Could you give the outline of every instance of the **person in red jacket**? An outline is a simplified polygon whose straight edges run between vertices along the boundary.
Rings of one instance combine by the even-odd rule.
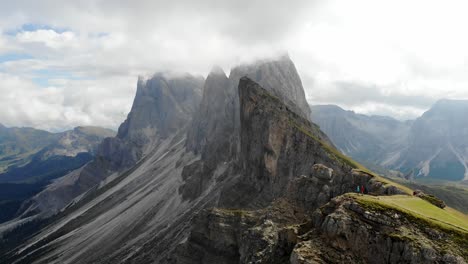
[[[362,195],[363,193],[364,195],[364,188],[365,188],[363,184],[360,189]]]

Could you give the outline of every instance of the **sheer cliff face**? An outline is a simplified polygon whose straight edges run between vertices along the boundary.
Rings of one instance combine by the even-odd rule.
[[[343,169],[339,163],[329,158],[327,153],[321,144],[330,144],[327,136],[307,120],[294,112],[278,98],[262,87],[245,76],[239,83],[240,117],[240,143],[241,149],[239,166],[242,173],[242,179],[231,189],[227,189],[226,192],[232,193],[223,198],[227,206],[264,206],[277,197],[284,196],[289,183],[293,178],[310,173],[314,164],[327,162],[332,167],[342,173]],[[352,169],[344,167],[344,171]]]
[[[268,91],[285,103],[292,111],[307,119],[310,113],[305,97],[301,81],[293,63],[287,55],[274,59],[259,61],[252,64],[235,67],[231,71],[229,77],[219,68],[214,68],[207,78],[205,83],[203,99],[189,129],[186,146],[188,150],[200,155],[201,159],[184,170],[183,177],[186,183],[180,190],[186,198],[193,198],[199,195],[213,177],[213,173],[223,162],[236,164],[240,154],[240,128],[241,124],[238,88],[240,79],[245,76],[260,84]]]
[[[191,127],[188,132],[187,149],[202,155],[204,159],[228,160],[235,154],[235,144],[233,144],[235,134],[233,133],[236,121],[235,118],[236,101],[231,82],[225,74],[220,68],[214,68],[208,76],[205,83],[203,91],[203,96],[200,104],[194,116]]]

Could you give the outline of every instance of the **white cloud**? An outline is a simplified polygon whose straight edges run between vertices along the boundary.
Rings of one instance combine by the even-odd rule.
[[[468,98],[468,64],[468,35],[464,34],[468,18],[464,13],[468,6],[465,1],[402,0],[390,1],[361,0],[353,1],[340,0],[324,1],[218,1],[97,1],[87,0],[66,2],[53,0],[37,1],[20,0],[2,2],[0,28],[0,55],[11,52],[30,54],[32,59],[0,63],[0,91],[8,91],[8,97],[1,95],[2,106],[8,106],[8,112],[0,113],[0,122],[12,125],[25,125],[46,127],[50,129],[63,129],[74,125],[91,124],[115,127],[124,119],[132,101],[137,75],[147,75],[159,70],[188,71],[198,74],[206,74],[214,63],[227,69],[240,62],[273,54],[281,50],[288,50],[302,77],[310,103],[334,103],[356,111],[372,114],[387,114],[402,118],[412,118],[429,107],[436,100],[444,97],[455,98]],[[22,29],[23,24],[44,25],[30,30]],[[22,103],[24,98],[32,96],[31,104]],[[47,83],[39,86],[37,79]]]
[[[5,126],[30,126],[53,131],[67,129],[80,125],[98,125],[115,129],[125,117],[130,109],[136,83],[134,78],[124,77],[115,77],[111,79],[89,80],[52,80],[50,87],[40,87],[28,80],[15,76],[0,73],[0,104],[2,108],[0,119]]]
[[[41,30],[21,32],[16,35],[17,40],[21,43],[41,43],[50,48],[56,49],[68,46],[77,46],[76,37],[74,33],[69,31],[58,33],[55,31],[50,29],[46,30]]]
[[[305,80],[309,100],[314,103],[335,103],[364,113],[382,113],[378,109],[386,108],[385,113],[401,118],[413,118],[426,109],[435,101],[441,98],[451,98],[455,99],[468,97],[468,66],[466,62],[468,58],[468,37],[464,32],[468,19],[464,12],[468,7],[467,1],[385,1],[359,0],[357,1],[331,1],[319,6],[317,12],[319,16],[313,17],[296,31],[293,41],[299,43],[293,53],[298,59],[298,65]],[[348,88],[358,94],[351,94],[342,87],[337,91],[336,87],[344,83],[354,85],[354,89]],[[354,102],[349,102],[348,98],[353,98]]]

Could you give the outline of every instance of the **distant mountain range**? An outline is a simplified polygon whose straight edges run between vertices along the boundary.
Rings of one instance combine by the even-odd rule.
[[[115,135],[114,131],[97,127],[78,127],[72,130],[59,133],[52,133],[31,128],[10,128],[0,125],[0,162],[1,166],[0,177],[0,222],[6,221],[18,213],[22,203],[40,191],[53,180],[62,176],[82,166],[92,160],[99,144],[104,138]]]
[[[337,106],[331,105],[321,105],[311,106],[313,121],[318,124],[338,147],[344,153],[366,164],[372,163],[386,168],[400,171],[408,177],[412,177],[416,179],[428,179],[458,181],[468,181],[468,118],[468,101],[462,100],[440,100],[419,118],[411,121],[399,121],[390,117],[376,116],[368,116],[344,110]]]

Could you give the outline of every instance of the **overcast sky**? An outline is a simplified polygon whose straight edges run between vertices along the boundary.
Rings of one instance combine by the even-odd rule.
[[[226,71],[238,63],[287,51],[295,63],[302,78],[308,101],[312,104],[335,104],[361,113],[388,115],[401,119],[415,118],[441,98],[468,98],[468,35],[466,31],[468,6],[466,1],[434,1],[426,0],[398,1],[357,0],[329,1],[278,1],[270,0],[254,1],[224,0],[178,1],[78,0],[74,1],[32,0],[0,0],[0,122],[8,126],[30,126],[56,131],[79,125],[99,125],[115,129],[125,118],[130,108],[136,88],[137,76],[165,70],[206,75],[213,64],[218,64]]]

